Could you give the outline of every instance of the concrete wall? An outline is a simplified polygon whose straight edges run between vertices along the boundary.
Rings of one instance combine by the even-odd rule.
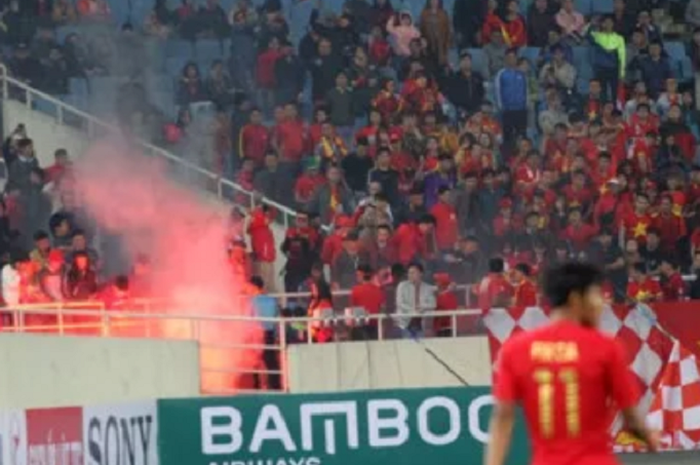
[[[435,339],[418,342],[411,340],[396,340],[313,345],[300,344],[291,346],[288,351],[288,379],[291,393],[327,392],[342,390],[408,388],[459,386],[463,383],[441,363],[428,353],[427,348],[469,384],[478,386],[491,385],[491,361],[487,337],[467,337],[452,339]]]
[[[67,150],[71,157],[76,158],[83,154],[89,145],[89,141],[86,135],[78,130],[59,123],[57,119],[39,111],[33,111],[24,104],[17,101],[5,100],[3,104],[3,130],[6,137],[20,124],[25,124],[29,137],[33,139],[38,160],[41,167],[46,167],[53,164],[53,155],[56,149],[63,148]]]
[[[199,352],[196,342],[137,339],[97,338],[18,334],[1,334],[0,339],[0,364],[2,371],[0,378],[0,408],[24,408],[50,406],[86,405],[169,397],[194,397],[200,395]]]

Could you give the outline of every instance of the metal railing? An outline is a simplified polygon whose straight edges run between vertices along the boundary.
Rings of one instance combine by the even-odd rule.
[[[16,308],[0,310],[4,323],[0,331],[8,333],[30,333],[55,334],[59,336],[79,336],[192,340],[199,343],[202,384],[202,392],[206,394],[223,394],[253,390],[251,379],[260,378],[279,377],[281,390],[287,390],[286,350],[290,344],[317,344],[316,333],[325,328],[347,335],[342,340],[381,340],[403,337],[395,315],[380,314],[357,317],[337,314],[324,317],[282,317],[272,318],[238,315],[167,312],[153,306],[144,311],[134,309],[133,301],[123,307],[129,310],[108,308],[101,302],[82,302],[78,303],[21,305]],[[452,311],[439,311],[400,315],[400,318],[422,318],[426,321],[441,321],[442,337],[455,337],[474,334],[482,331],[475,324],[481,314],[480,310],[463,309]],[[278,363],[277,367],[265,366],[263,354],[270,350]],[[274,332],[275,338],[269,344],[258,336],[266,330]],[[367,328],[374,328],[370,337]]]
[[[188,181],[204,189],[222,201],[229,202],[240,196],[246,198],[247,208],[252,208],[259,201],[275,209],[282,224],[286,228],[290,225],[296,215],[294,210],[271,200],[263,196],[259,193],[247,190],[240,185],[216,173],[212,172],[152,144],[143,140],[138,140],[137,144],[142,150],[145,155],[158,157],[167,162],[186,176]],[[55,112],[49,115],[54,117],[59,124],[82,130],[92,139],[109,134],[122,134],[120,128],[74,107],[55,97],[35,89],[21,81],[10,76],[5,65],[0,64],[0,79],[2,79],[2,96],[4,100],[12,100],[24,103],[30,109],[36,110],[36,102],[40,100],[50,103]]]

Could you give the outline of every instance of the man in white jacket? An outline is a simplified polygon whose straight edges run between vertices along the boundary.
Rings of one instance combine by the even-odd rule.
[[[420,316],[425,313],[434,311],[436,308],[436,288],[422,280],[424,270],[422,265],[418,263],[414,263],[408,266],[408,280],[399,283],[396,292],[396,321],[405,338],[416,337],[422,337],[427,334],[431,334],[432,324],[432,318],[428,318]]]

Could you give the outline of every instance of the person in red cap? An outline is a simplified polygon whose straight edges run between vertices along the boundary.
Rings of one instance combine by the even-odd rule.
[[[514,306],[523,308],[536,306],[538,303],[537,286],[532,282],[531,275],[531,267],[526,263],[518,263],[515,267],[512,274],[515,283],[514,294]]]
[[[490,259],[488,264],[489,272],[480,282],[477,286],[475,291],[478,299],[478,306],[482,311],[487,311],[493,307],[507,307],[511,305],[514,292],[513,287],[504,275],[505,265],[503,258],[499,257],[495,257]]]
[[[454,291],[454,284],[449,274],[445,273],[438,273],[433,276],[437,288],[436,301],[436,311],[453,311],[458,309],[459,305],[457,297]],[[452,336],[452,325],[453,319],[450,317],[436,317],[435,321],[433,325],[435,333],[437,337],[448,337]]]

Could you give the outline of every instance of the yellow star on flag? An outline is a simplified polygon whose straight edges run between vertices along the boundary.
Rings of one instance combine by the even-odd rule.
[[[649,292],[645,291],[640,291],[635,295],[635,299],[640,302],[646,301],[651,295]]]
[[[647,227],[649,226],[645,223],[640,222],[635,225],[634,230],[634,237],[636,238],[646,236],[647,232]]]

